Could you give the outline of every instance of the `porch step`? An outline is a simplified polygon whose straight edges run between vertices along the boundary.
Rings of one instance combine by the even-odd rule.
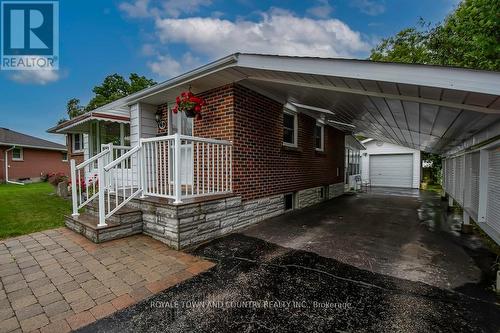
[[[128,208],[127,206],[121,208],[107,219],[106,218],[106,223],[117,224],[121,224],[139,221],[142,221],[142,211],[139,209]],[[97,217],[99,216],[99,211],[97,205],[92,204],[85,207],[85,213],[92,216]]]
[[[97,227],[98,223],[98,217],[94,211],[89,210],[81,214],[77,217],[69,216],[65,216],[65,223],[68,228],[76,232],[81,234],[90,240],[96,243],[100,243],[111,240],[121,238],[140,233],[142,233],[142,228],[143,224],[142,217],[142,212],[139,210],[134,210],[126,208],[122,208],[106,221],[107,226],[103,227]]]

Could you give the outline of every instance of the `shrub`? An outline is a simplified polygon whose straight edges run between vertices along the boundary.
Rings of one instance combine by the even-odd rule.
[[[60,172],[58,173],[50,173],[47,175],[48,181],[49,183],[55,187],[61,182],[69,180],[68,179],[68,177],[64,175],[65,174]]]

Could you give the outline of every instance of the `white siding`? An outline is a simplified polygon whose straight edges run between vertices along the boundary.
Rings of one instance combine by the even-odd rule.
[[[488,226],[492,228],[496,232],[500,235],[500,148],[489,151],[488,179],[489,177],[488,187],[487,198],[488,196],[487,205],[486,222]]]
[[[152,105],[143,103],[137,103],[139,104],[134,104],[130,107],[131,113],[130,119],[131,147],[138,146],[140,138],[148,138],[156,136],[157,132],[157,126],[155,118],[155,114],[157,110],[157,106]],[[133,158],[131,163],[133,170],[137,170],[138,168],[138,162],[136,158]],[[134,171],[134,177],[137,178]]]
[[[413,165],[412,188],[419,188],[420,186],[421,171],[420,164],[421,156],[420,151],[413,149],[400,146],[389,143],[372,140],[372,141],[364,143],[367,149],[362,151],[361,163],[362,179],[367,181],[369,178],[369,172],[370,168],[369,161],[369,156],[372,155],[403,154],[413,154]],[[377,146],[377,142],[379,143]]]
[[[131,146],[133,147],[138,145],[140,137],[140,129],[139,112],[140,112],[139,108],[139,104],[133,104],[130,108],[130,138]]]
[[[138,145],[140,138],[147,138],[156,136],[157,132],[157,126],[155,118],[155,114],[157,110],[157,106],[149,104],[142,103],[138,104],[134,104],[130,107],[131,113],[130,123],[131,129],[131,147]]]

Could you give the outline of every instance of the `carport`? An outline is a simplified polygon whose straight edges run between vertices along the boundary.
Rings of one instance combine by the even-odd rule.
[[[450,197],[450,204],[459,203],[464,209],[464,223],[468,223],[471,217],[500,245],[500,185],[500,113],[500,73],[467,69],[426,65],[383,63],[360,60],[275,56],[247,54],[234,54],[199,70],[206,73],[197,81],[191,82],[193,89],[200,91],[232,82],[236,82],[300,111],[321,119],[330,125],[346,131],[394,144],[442,155],[445,159],[444,185],[445,191]]]

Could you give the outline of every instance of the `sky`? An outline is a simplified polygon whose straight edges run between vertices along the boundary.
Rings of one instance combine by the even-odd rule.
[[[367,58],[371,49],[383,38],[394,34],[406,27],[415,25],[421,17],[428,21],[439,23],[456,6],[457,0],[321,0],[283,1],[237,0],[233,1],[211,0],[59,0],[60,47],[58,71],[0,71],[0,126],[57,142],[64,142],[63,136],[45,133],[47,129],[55,125],[59,119],[65,117],[67,100],[76,97],[85,105],[92,96],[92,88],[110,74],[117,73],[126,77],[131,73],[139,73],[160,82],[217,59],[236,52],[351,58]]]

